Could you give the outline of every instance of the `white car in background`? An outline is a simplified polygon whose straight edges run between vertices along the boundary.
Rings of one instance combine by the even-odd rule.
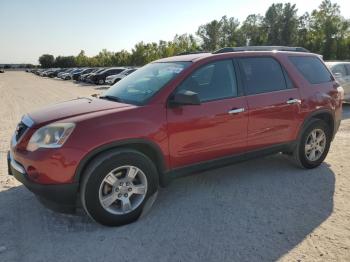
[[[111,85],[115,84],[116,83],[128,75],[129,75],[135,71],[137,70],[137,68],[133,68],[131,69],[127,69],[121,73],[120,74],[108,76],[105,81],[106,84]]]
[[[327,66],[331,71],[339,84],[343,87],[344,91],[344,101],[346,102],[350,102],[350,62],[342,62],[338,61],[340,62],[325,62]]]

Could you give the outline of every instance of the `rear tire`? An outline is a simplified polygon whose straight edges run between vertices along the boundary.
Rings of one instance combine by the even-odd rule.
[[[318,119],[314,119],[308,123],[302,134],[300,139],[296,147],[293,152],[293,157],[296,164],[300,167],[308,169],[316,168],[323,162],[327,155],[330,147],[331,141],[331,134],[330,127],[323,121]]]
[[[123,150],[110,151],[99,156],[89,164],[83,176],[80,193],[81,201],[84,209],[89,216],[97,222],[107,226],[119,226],[133,222],[139,218],[148,199],[156,193],[158,189],[158,177],[157,170],[152,161],[146,155],[134,150],[123,149]]]

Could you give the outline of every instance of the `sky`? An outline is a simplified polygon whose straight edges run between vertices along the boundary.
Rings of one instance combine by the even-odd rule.
[[[117,51],[122,49],[131,50],[136,43],[141,41],[150,42],[157,42],[161,40],[171,41],[176,34],[195,33],[198,27],[214,19],[219,19],[225,15],[236,18],[241,22],[250,14],[264,14],[270,5],[277,2],[290,2],[296,4],[300,14],[311,11],[319,6],[321,0],[235,0],[178,0],[174,1],[160,0],[150,0],[146,1],[136,0],[123,1],[111,0],[62,0],[58,1],[52,0],[0,0],[0,63],[30,63],[37,64],[38,57],[45,53],[56,55],[76,55],[83,49],[89,57],[95,55],[104,48],[110,51]],[[342,15],[350,19],[350,0],[332,0],[341,6]]]

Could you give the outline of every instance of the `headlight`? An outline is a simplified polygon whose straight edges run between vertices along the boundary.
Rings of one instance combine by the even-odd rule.
[[[34,151],[40,148],[58,148],[62,146],[71,134],[75,127],[75,123],[54,123],[46,126],[42,127],[35,132],[32,136],[27,146],[27,151]]]

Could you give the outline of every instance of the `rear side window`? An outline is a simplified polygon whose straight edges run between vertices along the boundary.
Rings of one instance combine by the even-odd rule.
[[[286,79],[281,66],[275,59],[267,57],[261,57],[259,58],[243,58],[239,59],[242,77],[247,94],[248,95],[270,92],[287,89],[287,84]],[[288,86],[291,86],[292,84],[289,78],[288,79]]]
[[[293,56],[289,57],[290,60],[302,75],[312,84],[318,84],[330,82],[333,80],[331,75],[324,64],[322,63],[320,59],[316,57],[306,56]]]

